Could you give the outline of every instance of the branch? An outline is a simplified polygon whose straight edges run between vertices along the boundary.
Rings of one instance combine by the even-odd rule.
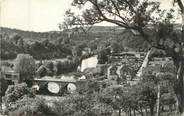
[[[127,26],[129,26],[128,22],[127,24],[127,19],[123,17],[118,14],[113,12],[114,11],[107,10],[107,12],[112,14],[118,17],[124,21],[123,23],[122,21],[120,22]],[[114,18],[113,20],[115,20]],[[118,20],[117,19],[117,21],[118,21]]]
[[[117,6],[113,0],[110,0],[113,5],[115,9],[118,14],[119,16],[120,14],[119,10]]]
[[[137,13],[133,6],[130,4],[132,3],[130,3],[126,0],[124,1],[127,3],[129,7],[132,11],[132,12]]]
[[[104,15],[99,7],[97,2],[91,1],[90,1],[96,8],[96,9],[101,17],[104,18],[101,20],[105,21],[115,24],[121,27],[123,27],[129,29],[137,29],[128,25],[124,22],[121,21],[108,18]],[[111,13],[112,13],[112,12],[111,11]],[[114,14],[114,13],[113,12],[113,14]],[[116,15],[117,15],[117,14],[116,13]],[[118,14],[118,16],[119,16],[119,15]],[[125,19],[124,18],[124,20],[125,20]]]
[[[96,8],[96,9],[101,17],[104,18],[101,20],[105,21],[115,24],[121,27],[123,27],[127,29],[132,29],[138,31],[140,33],[141,37],[143,37],[144,40],[150,43],[152,42],[151,38],[150,40],[149,37],[144,31],[142,27],[136,26],[133,25],[133,26],[128,25],[123,17],[122,18],[120,17],[123,21],[121,21],[113,19],[107,18],[102,11],[98,5],[97,1],[93,2],[95,1],[90,0],[90,1]],[[135,14],[136,12],[133,7],[129,2],[125,0],[129,6],[130,8],[131,6],[131,11],[132,9]],[[117,13],[107,11],[110,13],[113,13],[114,15],[119,16]],[[115,3],[114,2],[115,7],[116,7]],[[111,1],[113,2],[112,0]],[[119,10],[118,11],[119,13]]]
[[[137,30],[140,34],[143,39],[149,43],[152,43],[154,41],[150,39],[149,40],[149,35],[145,33],[142,27],[137,27]]]
[[[184,6],[181,0],[176,0],[176,2],[177,2],[179,7],[180,7],[182,13],[184,13]]]
[[[124,25],[128,26],[130,25],[126,22],[130,22],[126,19],[126,16],[125,18],[121,16],[120,11],[118,8],[118,7],[113,0],[110,0],[114,7],[115,11],[115,12],[108,10],[107,9],[108,12],[113,14],[114,15],[118,17],[124,21]],[[114,18],[114,20],[115,20],[115,19]]]
[[[82,30],[86,35],[87,33],[92,27],[93,26],[88,23],[83,23],[83,21],[79,19],[77,24],[76,22],[75,25],[79,25]],[[90,26],[88,29],[87,26]],[[86,26],[86,30],[85,28]]]

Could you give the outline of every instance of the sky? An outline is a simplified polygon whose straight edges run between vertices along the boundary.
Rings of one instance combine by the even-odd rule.
[[[6,27],[16,28],[26,30],[41,31],[41,32],[45,31],[58,30],[58,23],[62,22],[64,13],[70,6],[72,0],[1,0],[1,12],[0,10],[1,15],[0,19],[1,23],[1,26]]]
[[[25,30],[42,32],[49,31],[59,30],[58,25],[60,23],[63,21],[65,11],[70,8],[70,7],[72,0],[0,0],[0,26],[14,28]],[[166,8],[171,6],[171,2],[168,2],[168,0],[159,0],[162,1],[162,7]]]

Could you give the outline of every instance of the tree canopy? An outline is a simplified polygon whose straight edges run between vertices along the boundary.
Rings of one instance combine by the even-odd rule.
[[[78,18],[82,21],[91,25],[105,21],[130,30],[137,36],[139,36],[142,38],[153,47],[160,49],[165,51],[168,56],[172,57],[177,70],[177,82],[178,90],[176,94],[178,99],[179,106],[179,110],[181,113],[184,112],[184,91],[183,93],[184,87],[183,81],[184,73],[184,3],[180,0],[175,0],[172,2],[177,3],[180,9],[183,22],[182,23],[182,32],[174,28],[174,11],[172,7],[168,10],[164,10],[160,8],[160,3],[155,1],[143,0],[144,1],[136,0],[73,0],[72,5],[76,8],[78,8],[81,12],[77,14],[70,10],[66,12],[70,12],[70,15],[65,15],[68,17],[74,17]],[[73,20],[72,24],[75,24],[75,20]]]
[[[30,80],[32,80],[34,76],[36,68],[35,59],[34,61],[33,57],[28,54],[19,54],[15,60],[14,64],[15,66],[15,71],[19,73],[20,73],[20,79],[21,83],[22,81],[27,82]]]

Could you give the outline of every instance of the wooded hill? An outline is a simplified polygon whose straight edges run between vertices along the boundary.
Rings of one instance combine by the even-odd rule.
[[[75,52],[76,54],[77,52],[79,56],[81,55],[81,51],[83,51],[85,47],[91,48],[92,51],[99,51],[107,48],[111,48],[116,49],[120,51],[127,49],[127,48],[136,51],[146,51],[148,50],[144,48],[149,48],[147,43],[141,38],[138,36],[134,36],[132,32],[130,30],[126,30],[117,26],[94,26],[86,33],[82,32],[80,29],[76,30],[77,29],[71,29],[63,32],[59,31],[41,32],[25,31],[16,29],[12,29],[3,27],[2,26],[0,34],[1,38],[1,58],[4,59],[14,59],[18,53],[26,53],[31,54],[34,58],[38,59],[42,59],[61,58],[68,56],[73,56]],[[179,29],[180,25],[176,24],[174,28]]]

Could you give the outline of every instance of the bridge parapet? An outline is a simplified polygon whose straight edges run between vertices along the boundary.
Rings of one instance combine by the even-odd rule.
[[[38,87],[41,87],[42,85],[46,85],[44,86],[48,85],[48,83],[52,82],[57,84],[59,87],[60,88],[58,93],[63,93],[63,91],[68,92],[67,87],[70,83],[70,85],[73,84],[76,86],[76,90],[77,92],[80,91],[80,90],[85,88],[85,86],[86,80],[77,80],[71,79],[73,80],[69,79],[68,80],[66,79],[67,80],[61,79],[34,79],[33,81],[33,85],[38,85]]]

